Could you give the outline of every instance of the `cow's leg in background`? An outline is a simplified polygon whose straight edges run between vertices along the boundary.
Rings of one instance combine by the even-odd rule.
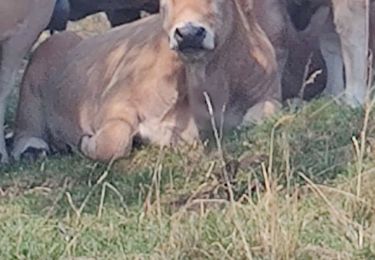
[[[4,130],[5,118],[6,107],[7,103],[7,99],[11,91],[16,83],[16,77],[18,72],[21,68],[23,58],[31,47],[37,37],[37,35],[34,36],[32,32],[28,31],[29,32],[21,32],[2,43],[1,50],[0,79],[1,79],[0,84],[0,147],[1,163],[7,163],[9,159],[6,149]]]
[[[369,14],[366,1],[368,5],[368,0],[333,0],[334,22],[341,41],[342,55],[345,67],[345,78],[346,82],[345,95],[345,102],[354,107],[365,104],[367,91],[367,78],[368,64],[367,60],[368,50],[368,20]]]
[[[331,32],[323,33],[320,37],[319,42],[320,40],[320,46],[322,54],[327,66],[327,79],[326,86],[324,92],[329,95],[336,97],[344,93],[345,90],[344,85],[345,85],[344,80],[344,66],[343,62],[342,55],[340,40],[339,36],[333,31]]]
[[[53,9],[55,4],[55,0],[38,0],[33,3],[27,13],[17,16],[17,13],[13,14],[18,18],[19,23],[8,29],[12,32],[0,42],[1,59],[0,62],[0,151],[1,163],[7,163],[9,159],[5,142],[4,128],[7,99],[16,82],[16,77],[21,67],[23,59],[39,36],[42,31],[46,28],[51,18]]]

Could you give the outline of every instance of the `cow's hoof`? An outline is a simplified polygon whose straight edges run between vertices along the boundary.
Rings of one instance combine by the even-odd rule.
[[[35,160],[39,158],[44,157],[48,155],[50,150],[48,144],[43,140],[39,138],[33,137],[29,138],[22,138],[18,140],[15,141],[12,152],[11,154],[15,161],[21,160],[22,159],[26,159],[34,161]]]
[[[20,159],[23,160],[27,161],[32,162],[36,161],[40,159],[46,158],[49,152],[45,149],[43,148],[39,148],[29,147],[21,154]]]
[[[354,97],[350,95],[345,95],[343,101],[344,103],[353,109],[361,108],[365,106],[366,100],[366,98],[360,97]]]

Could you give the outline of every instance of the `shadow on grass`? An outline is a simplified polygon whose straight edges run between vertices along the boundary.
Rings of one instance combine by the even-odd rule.
[[[161,193],[168,190],[169,197],[189,197],[199,185],[208,180],[206,175],[216,171],[220,163],[215,155],[206,155],[194,150],[175,149],[162,151],[152,147],[145,147],[133,153],[132,157],[119,162],[109,169],[104,165],[97,164],[77,156],[51,157],[46,160],[31,164],[22,163],[1,169],[0,186],[3,198],[24,202],[25,211],[34,214],[54,214],[61,217],[73,209],[83,207],[83,211],[91,214],[97,212],[102,199],[103,187],[106,187],[105,204],[126,211],[127,206],[141,209],[152,187],[156,174],[160,175],[157,183]],[[325,100],[318,100],[295,112],[288,111],[256,127],[236,131],[225,140],[225,155],[228,161],[237,162],[239,167],[235,169],[236,178],[234,188],[239,199],[248,188],[250,175],[260,183],[264,183],[264,168],[281,184],[287,186],[305,183],[297,173],[301,172],[316,183],[327,183],[340,174],[349,174],[350,169],[348,167],[353,159],[352,144],[352,137],[358,136],[362,126],[361,112],[352,110]],[[215,168],[209,168],[216,163]],[[104,174],[106,178],[101,180]],[[100,179],[100,185],[96,184]]]

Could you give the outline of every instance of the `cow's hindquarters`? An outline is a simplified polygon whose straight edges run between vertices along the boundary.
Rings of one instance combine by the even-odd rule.
[[[63,33],[54,35],[41,44],[35,51],[27,67],[21,84],[19,101],[16,115],[14,144],[12,150],[12,157],[17,160],[28,151],[33,152],[45,152],[49,151],[47,125],[44,111],[46,108],[41,95],[45,88],[49,88],[48,83],[49,77],[55,73],[57,65],[62,61],[67,52],[81,41],[81,37],[72,32],[65,32]]]

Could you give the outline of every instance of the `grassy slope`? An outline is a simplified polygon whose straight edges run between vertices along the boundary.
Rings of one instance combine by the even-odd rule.
[[[237,132],[225,140],[225,153],[227,174],[231,177],[234,202],[230,202],[221,167],[223,160],[216,154],[205,155],[199,149],[187,148],[160,151],[156,148],[144,147],[134,152],[131,158],[117,163],[111,167],[96,164],[79,157],[56,157],[30,164],[24,163],[0,169],[0,259],[239,259],[375,259],[375,177],[374,168],[375,122],[371,114],[366,131],[366,138],[360,140],[365,116],[360,112],[352,111],[326,100],[312,102],[299,112],[288,111],[257,127]],[[108,26],[102,16],[94,16],[79,23],[72,23],[70,29],[88,35],[107,30]],[[8,122],[12,121],[17,93],[15,93],[8,110]],[[352,137],[359,138],[359,148],[355,148]]]
[[[79,157],[57,157],[31,164],[24,163],[1,169],[0,186],[0,259],[69,259],[73,257],[87,257],[83,259],[227,259],[375,259],[375,182],[373,144],[375,122],[372,115],[368,124],[366,142],[360,140],[364,117],[363,113],[345,108],[326,100],[318,100],[311,103],[301,110],[284,112],[275,118],[259,126],[238,131],[225,140],[224,150],[227,163],[227,173],[232,181],[230,197],[220,166],[223,161],[216,153],[206,154],[196,148],[183,148],[162,151],[156,148],[144,147],[134,152],[131,158],[121,161],[110,167],[98,165]],[[352,137],[359,138],[359,150],[363,147],[363,156],[358,156]],[[236,202],[229,202],[232,196]]]

